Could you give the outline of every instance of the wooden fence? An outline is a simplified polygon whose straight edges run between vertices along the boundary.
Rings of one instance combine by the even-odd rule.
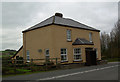
[[[28,63],[27,61],[29,60],[23,59],[19,60],[17,59],[5,60],[7,59],[2,59],[2,67],[4,72],[11,70],[12,69],[10,68],[14,69],[14,73],[17,74],[17,69],[28,69],[32,71],[38,70],[36,71],[43,71],[41,70],[45,71],[48,70],[53,69],[54,66],[55,69],[59,67],[57,66],[60,65],[60,58],[48,58],[50,59],[45,60],[47,59],[30,59]],[[9,67],[10,69],[8,69]]]
[[[53,64],[56,65],[59,63],[60,63],[60,58],[50,58],[48,59],[28,59],[30,60],[24,59],[12,59],[10,60],[2,59],[2,63],[5,64],[11,64],[9,63],[16,65],[20,64],[18,65],[26,64],[30,64],[43,65]]]

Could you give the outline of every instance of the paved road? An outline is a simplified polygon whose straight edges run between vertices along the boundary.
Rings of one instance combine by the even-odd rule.
[[[32,74],[28,75],[20,75],[8,77],[3,78],[3,80],[34,80],[38,81],[43,80],[118,80],[118,70],[120,67],[118,63],[108,63],[110,64],[101,65],[93,66],[78,68],[73,69],[59,70],[49,72],[37,73]]]

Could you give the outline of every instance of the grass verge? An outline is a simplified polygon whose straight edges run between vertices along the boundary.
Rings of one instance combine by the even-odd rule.
[[[107,58],[108,62],[120,62],[120,58],[108,58],[108,60]]]

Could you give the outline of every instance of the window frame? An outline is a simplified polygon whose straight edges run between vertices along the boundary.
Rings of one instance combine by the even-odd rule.
[[[82,52],[81,48],[73,48],[73,60],[76,61],[82,61]],[[80,53],[77,54],[76,55],[75,53],[75,49],[80,49]],[[75,59],[75,56],[77,55],[80,54],[81,59],[80,57],[80,59]]]
[[[67,29],[67,41],[72,41],[71,36],[71,31],[72,33],[71,29]]]
[[[30,62],[30,51],[28,49],[26,52],[26,56],[27,62]]]
[[[96,57],[98,60],[98,50],[99,49],[95,48],[96,53]]]
[[[45,49],[45,57],[46,61],[48,56],[50,59],[50,55],[49,54],[51,53],[47,54],[46,55],[46,51],[50,49]],[[48,58],[48,60],[49,60],[49,59]]]
[[[68,61],[67,52],[67,48],[61,48],[60,51],[61,56],[66,56],[66,60],[62,60],[61,58],[61,62],[63,62]],[[61,54],[61,49],[65,49],[66,50],[66,54]]]
[[[92,34],[93,36],[92,32],[89,32],[89,41],[92,42],[93,42],[93,41]]]

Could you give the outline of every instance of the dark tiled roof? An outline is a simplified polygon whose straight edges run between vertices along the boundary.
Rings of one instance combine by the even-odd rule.
[[[72,19],[64,18],[57,16],[53,16],[45,20],[40,23],[38,23],[38,24],[27,29],[22,32],[25,32],[35,29],[43,27],[48,25],[52,25],[52,24],[65,26],[77,28],[89,30],[96,31],[100,32],[99,31],[101,30],[98,30],[89,26],[83,24],[73,20]]]
[[[73,43],[72,45],[94,45],[93,42],[91,42],[83,38],[77,38]]]

